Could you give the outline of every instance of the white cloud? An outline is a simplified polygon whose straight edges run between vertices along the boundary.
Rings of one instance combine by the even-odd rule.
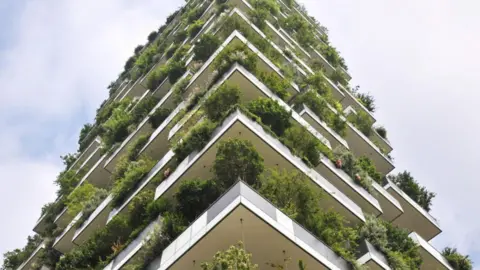
[[[346,60],[354,79],[352,83],[361,85],[361,90],[371,92],[376,98],[379,109],[376,115],[380,123],[387,127],[394,150],[395,163],[398,170],[408,170],[428,189],[437,193],[432,214],[439,219],[443,233],[432,242],[439,250],[448,244],[458,247],[463,253],[480,256],[480,221],[475,218],[480,203],[477,164],[480,160],[478,134],[480,127],[475,111],[479,104],[480,83],[477,78],[480,72],[478,48],[480,48],[480,34],[473,26],[480,25],[480,19],[475,12],[480,8],[480,2],[447,0],[437,1],[389,1],[373,0],[365,1],[343,0],[338,1],[316,0],[303,0],[311,14],[330,29],[331,42],[339,48]]]
[[[0,104],[0,206],[0,214],[3,218],[0,246],[0,252],[23,246],[25,239],[29,235],[44,203],[54,200],[55,188],[52,183],[62,166],[58,156],[65,153],[75,151],[78,132],[83,123],[91,120],[99,104],[108,94],[106,87],[121,71],[126,60],[132,53],[136,45],[145,42],[148,34],[159,27],[168,15],[181,5],[183,1],[161,1],[149,0],[132,2],[124,0],[47,1],[33,0],[24,3],[12,26],[15,30],[7,50],[0,51],[0,81],[2,86]]]

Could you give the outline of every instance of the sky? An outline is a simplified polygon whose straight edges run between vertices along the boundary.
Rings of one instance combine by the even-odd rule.
[[[408,170],[423,185],[438,195],[433,202],[432,215],[439,220],[443,233],[431,242],[440,251],[445,245],[456,247],[463,253],[468,253],[480,266],[480,219],[476,218],[480,197],[476,194],[480,187],[476,170],[480,159],[480,143],[477,138],[480,128],[475,112],[480,103],[480,81],[476,78],[480,71],[480,54],[476,53],[480,45],[480,18],[477,14],[480,2],[471,0],[457,1],[452,0],[396,1],[368,0],[302,0],[311,14],[330,30],[330,39],[345,59],[353,78],[352,83],[375,97],[378,109],[375,115],[378,122],[387,128],[397,171]],[[1,0],[0,5],[0,190],[0,215],[2,219],[0,234],[0,253],[23,246],[40,214],[40,206],[55,199],[54,179],[63,167],[59,156],[76,151],[78,134],[83,124],[93,121],[95,110],[108,94],[107,85],[117,77],[136,45],[144,43],[148,34],[159,27],[165,20],[183,1],[144,0],[140,1],[116,0],[62,0]]]

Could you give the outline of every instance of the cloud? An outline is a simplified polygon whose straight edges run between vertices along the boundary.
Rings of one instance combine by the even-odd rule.
[[[432,214],[439,219],[443,233],[432,242],[439,250],[446,245],[458,247],[460,251],[479,258],[480,252],[480,220],[475,218],[480,203],[477,164],[480,160],[478,134],[480,125],[475,111],[480,99],[478,75],[480,71],[479,61],[480,35],[472,26],[480,24],[480,19],[474,11],[480,8],[480,2],[447,0],[437,1],[386,1],[375,0],[363,1],[343,0],[337,1],[315,0],[303,0],[310,14],[329,29],[331,41],[340,51],[346,60],[353,78],[353,85],[361,84],[361,91],[370,92],[375,96],[379,109],[376,115],[380,123],[387,127],[394,150],[395,163],[397,171],[410,170],[420,183],[436,193]]]
[[[149,0],[141,1],[113,0],[97,1],[93,0],[75,1],[32,0],[24,2],[9,2],[0,8],[1,14],[13,12],[2,24],[10,26],[0,36],[0,81],[2,86],[0,104],[0,214],[3,218],[0,248],[0,252],[23,246],[27,235],[31,234],[42,205],[54,199],[56,189],[52,183],[63,166],[58,156],[75,151],[78,133],[83,123],[93,120],[95,110],[108,94],[106,87],[121,71],[126,60],[132,53],[136,45],[144,43],[148,34],[159,27],[168,15],[183,3],[179,1],[161,1]]]

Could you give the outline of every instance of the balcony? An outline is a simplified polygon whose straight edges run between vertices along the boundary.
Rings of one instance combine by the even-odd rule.
[[[81,174],[89,170],[101,157],[102,148],[99,146],[95,148],[95,149],[85,160],[78,169],[77,174]]]
[[[73,236],[75,232],[75,225],[76,223],[80,218],[82,214],[80,211],[68,225],[64,230],[55,240],[53,246],[53,248],[60,252],[64,254],[68,252],[73,249],[74,245],[72,241]]]
[[[79,186],[86,182],[90,183],[96,187],[101,188],[107,188],[110,184],[111,180],[110,179],[110,172],[104,169],[103,165],[105,161],[107,158],[107,154],[106,154],[102,156],[84,176],[80,181],[78,185]]]
[[[352,93],[340,84],[336,86],[343,92],[344,96],[342,100],[340,100],[341,103],[344,108],[348,108],[350,106],[356,111],[362,111],[366,113],[369,117],[372,122],[373,123],[377,122],[373,114],[364,106],[357,99]]]
[[[387,258],[371,244],[367,240],[363,240],[360,245],[360,251],[361,257],[357,261],[358,264],[372,270],[392,270],[389,266]]]
[[[399,201],[404,211],[404,213],[398,217],[394,221],[393,219],[393,224],[406,229],[411,232],[413,231],[420,235],[420,236],[428,241],[432,239],[441,232],[438,222],[426,211],[422,208],[415,202],[406,194],[392,182],[388,181],[388,184],[384,187],[389,193]]]
[[[112,195],[109,195],[103,202],[99,204],[95,210],[82,225],[75,230],[70,239],[70,241],[76,245],[82,245],[96,231],[106,226],[107,221],[109,213],[111,210],[110,204],[112,200]]]
[[[345,149],[349,149],[349,146],[346,140],[339,135],[324,122],[312,111],[304,104],[301,109],[300,108],[298,112],[300,116],[307,121],[310,125],[327,139],[330,143],[333,150],[339,147]]]
[[[68,210],[66,206],[65,206],[63,210],[55,217],[54,222],[58,227],[63,228],[67,227],[74,217],[75,216],[70,215],[67,210]]]
[[[175,171],[156,188],[155,200],[162,196],[169,196],[177,189],[180,182],[187,179],[208,179],[213,176],[211,169],[216,155],[217,147],[220,141],[238,137],[250,141],[257,150],[261,156],[266,157],[264,161],[267,168],[280,168],[288,170],[297,170],[306,175],[311,179],[314,186],[324,192],[325,196],[322,201],[322,207],[325,209],[332,209],[342,215],[353,225],[363,223],[365,219],[361,208],[318,173],[310,168],[299,158],[292,155],[289,149],[276,139],[264,131],[260,125],[254,122],[242,113],[238,111],[233,113],[225,120],[221,126],[216,129],[210,141],[201,151],[192,153],[183,161],[179,165]]]
[[[152,190],[156,188],[152,182],[155,177],[163,172],[167,168],[171,167],[175,161],[173,157],[175,155],[173,151],[168,151],[165,155],[152,169],[144,179],[138,186],[138,188],[134,191],[132,193],[125,201],[122,205],[118,207],[113,209],[109,214],[106,223],[110,222],[117,215],[122,213],[126,213],[129,208],[129,206],[135,196],[145,190]]]
[[[166,269],[200,269],[201,262],[210,261],[217,251],[224,250],[242,240],[248,252],[252,254],[252,262],[259,265],[261,269],[271,269],[266,263],[276,263],[282,265],[286,257],[290,258],[294,265],[301,260],[311,269],[348,269],[349,265],[344,259],[338,256],[327,246],[294,221],[277,209],[244,183],[240,182],[234,186],[202,215],[173,242],[162,252],[161,259],[153,262],[148,268],[161,270]]]
[[[408,236],[419,246],[420,252],[423,262],[420,268],[422,270],[428,270],[432,269],[441,270],[454,270],[449,264],[447,260],[443,257],[441,253],[438,251],[420,236],[417,233],[413,232]]]
[[[376,182],[372,180],[372,186],[374,190],[373,196],[378,200],[383,211],[383,212],[379,217],[387,221],[391,222],[404,213],[403,209],[400,203],[384,188]]]
[[[369,139],[376,145],[385,151],[385,153],[390,154],[393,149],[389,141],[380,136],[377,131],[373,128],[372,127],[371,135],[370,133]]]
[[[383,176],[384,176],[391,172],[395,168],[391,160],[386,155],[382,153],[380,149],[374,144],[359,130],[355,126],[349,122],[347,122],[347,130],[345,138],[348,143],[352,152],[358,157],[364,156],[370,158],[374,164],[378,172]]]
[[[45,249],[45,243],[41,243],[33,252],[16,270],[27,270],[34,269],[34,267],[38,260],[42,254],[44,249]]]
[[[34,226],[33,230],[35,233],[42,234],[46,230],[46,226],[47,226],[45,218],[46,214],[43,214],[37,221],[35,225]]]
[[[78,157],[75,162],[74,162],[70,168],[70,170],[76,170],[80,168],[81,166],[100,145],[100,140],[101,139],[97,138],[93,140],[93,141]]]

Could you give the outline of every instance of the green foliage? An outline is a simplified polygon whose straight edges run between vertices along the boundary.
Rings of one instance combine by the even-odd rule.
[[[168,77],[170,84],[174,84],[179,80],[177,79],[181,78],[186,71],[185,62],[183,61],[172,61],[174,62],[170,62],[168,68]]]
[[[300,15],[295,13],[291,15],[284,19],[279,20],[281,26],[295,38],[298,42],[298,43],[304,47],[307,47],[311,45],[315,45],[315,37],[311,34],[313,30],[314,31],[310,25]]]
[[[168,212],[163,215],[162,233],[169,239],[175,240],[187,227],[187,223],[185,219],[181,213],[175,212]]]
[[[367,157],[363,156],[357,160],[356,164],[364,171],[374,180],[378,183],[381,184],[383,184],[382,178],[381,174],[377,171],[375,166],[372,160]]]
[[[277,136],[282,136],[286,129],[290,128],[292,124],[290,123],[291,112],[289,112],[284,108],[277,102],[269,98],[259,98],[247,104],[246,108],[252,113],[256,115],[261,118],[262,123],[270,127]]]
[[[197,20],[189,26],[187,31],[190,38],[194,38],[200,31],[201,30],[205,23],[203,20]]]
[[[227,84],[223,84],[211,95],[207,99],[204,104],[204,109],[206,114],[209,119],[215,122],[218,121],[224,117],[226,112],[227,112],[235,105],[240,103],[241,95],[240,89],[236,86],[231,86]]]
[[[60,173],[55,181],[55,185],[59,186],[59,190],[57,191],[57,195],[60,196],[67,196],[76,186],[80,180],[78,176],[75,171],[71,170],[69,171],[64,171]]]
[[[149,73],[146,79],[146,84],[147,88],[153,91],[165,80],[167,76],[169,71],[167,66],[159,66]]]
[[[128,166],[122,178],[116,180],[113,187],[112,192],[112,206],[116,207],[120,206],[126,198],[134,189],[140,182],[146,174],[150,171],[154,164],[154,162],[145,158],[140,160],[131,162]]]
[[[390,223],[382,221],[387,230],[387,235],[388,243],[386,247],[387,252],[387,256],[390,260],[391,252],[393,252],[401,256],[401,261],[409,267],[408,269],[419,269],[422,262],[419,249],[415,242],[408,236],[410,234],[406,230],[398,228]],[[398,257],[396,261],[399,261]]]
[[[148,96],[136,104],[131,113],[132,117],[132,122],[136,124],[139,124],[150,112],[156,105],[159,101],[159,99],[153,96]]]
[[[149,122],[154,130],[155,129],[159,127],[163,122],[171,113],[171,109],[163,108],[157,108],[154,113],[150,116],[149,121]]]
[[[100,204],[108,195],[108,191],[104,189],[95,188],[93,194],[89,194],[88,198],[86,198],[86,200],[81,203],[82,207],[82,215],[76,223],[75,226],[78,228],[82,226],[83,224],[90,216]]]
[[[189,24],[193,23],[193,22],[198,20],[204,12],[208,6],[207,2],[206,4],[205,2],[203,5],[198,8],[192,9],[187,13],[186,14],[186,23]]]
[[[357,98],[360,103],[367,108],[367,110],[373,113],[376,109],[375,102],[375,100],[373,96],[369,94],[359,93],[356,94]]]
[[[156,46],[151,45],[147,47],[146,47],[138,57],[135,62],[134,66],[139,69],[138,70],[138,74],[143,74],[150,69],[150,68],[153,64],[153,57],[157,54],[157,50]]]
[[[77,188],[72,192],[68,195],[67,202],[68,211],[69,215],[74,216],[78,213],[83,209],[86,202],[92,198],[96,191],[96,189],[93,185],[89,183],[85,183]]]
[[[17,269],[33,252],[43,241],[40,236],[35,234],[34,236],[28,236],[27,240],[27,244],[21,249],[16,249],[12,251],[9,251],[3,254],[3,264],[1,269]]]
[[[181,212],[186,219],[190,221],[195,219],[202,214],[202,212],[210,206],[221,194],[220,188],[215,181],[207,180],[193,179],[182,182],[177,193],[175,194],[175,198],[177,202],[177,210]]]
[[[381,221],[372,216],[368,215],[366,217],[366,221],[363,225],[359,230],[359,234],[360,238],[368,240],[372,245],[381,249],[381,251],[385,251],[384,250],[388,244],[387,229]]]
[[[128,147],[126,157],[129,161],[133,161],[136,160],[142,148],[145,146],[149,139],[150,135],[151,134],[145,134],[140,136]]]
[[[204,62],[209,59],[210,56],[217,50],[221,43],[220,39],[214,35],[210,34],[211,33],[207,33],[203,35],[202,35],[200,39],[196,44],[194,50],[195,55],[194,60]]]
[[[472,267],[472,262],[468,255],[466,256],[463,255],[458,252],[456,248],[453,248],[447,247],[443,249],[442,254],[448,261],[451,266],[456,270],[472,270],[473,266]]]
[[[144,46],[142,45],[137,45],[134,50],[134,54],[137,55],[143,50]]]
[[[216,126],[213,122],[207,120],[194,127],[193,129],[187,137],[176,145],[174,148],[175,155],[178,162],[180,162],[193,152],[193,151],[202,149],[208,142]]]
[[[174,44],[173,46],[169,48],[166,52],[166,59],[170,59],[175,53],[180,46],[178,44]]]
[[[320,96],[325,97],[330,96],[331,92],[327,79],[326,79],[321,71],[317,71],[315,74],[311,75],[305,79],[301,86],[304,88],[310,87],[316,90],[316,91]]]
[[[256,74],[259,80],[263,82],[266,86],[280,98],[285,101],[287,101],[290,96],[290,93],[286,90],[291,87],[290,83],[288,80],[281,77],[276,73],[272,72],[269,73],[265,72],[261,72],[257,74]]]
[[[320,52],[325,58],[332,66],[336,67],[340,66],[340,63],[343,63],[343,60],[336,49],[332,46],[330,44],[324,43],[323,45],[322,43],[319,47]]]
[[[432,201],[436,194],[428,191],[425,187],[420,186],[418,182],[413,178],[409,172],[405,171],[396,175],[389,176],[389,179],[408,195],[410,198],[416,202],[424,209],[428,212],[431,211]]]
[[[225,141],[220,142],[217,150],[217,154],[213,166],[213,170],[220,184],[226,188],[230,187],[234,183],[239,180],[242,180],[250,184],[254,184],[257,180],[259,176],[264,170],[263,159],[256,150],[251,142],[246,140],[230,139]]]
[[[256,8],[252,10],[249,10],[249,12],[248,12],[250,19],[257,27],[263,31],[265,31],[267,25],[266,22],[269,16],[269,14],[268,10],[261,8]]]
[[[176,44],[180,44],[184,42],[188,35],[188,32],[185,30],[179,30],[175,35],[173,40]]]
[[[74,164],[77,159],[77,154],[67,154],[63,156],[60,156],[65,166],[65,170],[67,170]]]
[[[147,38],[148,42],[148,43],[152,43],[157,38],[158,34],[156,31],[152,31],[148,36]]]
[[[154,200],[154,191],[150,190],[144,190],[135,196],[132,200],[128,207],[129,213],[128,218],[128,222],[134,229],[144,224],[145,221],[150,219],[149,211],[145,211],[150,203]]]
[[[259,269],[258,265],[251,263],[251,254],[247,253],[241,242],[235,246],[231,246],[230,248],[225,251],[219,252],[216,253],[212,261],[213,262],[203,262],[201,265],[202,270],[212,270],[225,269],[248,270],[255,270]]]
[[[381,176],[376,170],[374,166],[368,158],[363,157],[357,160],[352,153],[346,150],[341,151],[336,151],[334,152],[336,166],[339,167],[357,183],[371,193],[373,193],[372,178],[381,184]]]
[[[92,129],[93,128],[92,124],[88,123],[85,123],[80,132],[79,138],[78,141],[79,146],[82,145],[83,142],[86,138],[88,134]]]
[[[228,46],[220,52],[220,54],[214,59],[213,66],[218,72],[214,83],[219,79],[231,68],[234,63],[238,63],[251,72],[255,74],[257,61],[257,57],[246,45],[242,44],[233,46],[232,45]]]
[[[348,85],[348,81],[345,76],[345,74],[337,69],[333,72],[333,73],[329,75],[329,78],[334,82],[338,84],[344,85],[344,86]]]
[[[331,157],[333,153],[327,146],[322,143],[312,134],[304,127],[299,125],[295,125],[287,129],[283,137],[284,139],[283,143],[288,147],[298,156],[307,160],[307,165],[312,166],[317,166],[320,162],[320,152],[324,155],[329,158]]]
[[[358,114],[353,113],[349,114],[347,118],[349,122],[350,122],[357,128],[366,136],[369,137],[371,133],[372,129],[371,128],[373,124],[373,122],[370,118],[367,113],[363,111],[360,111],[356,113]]]
[[[386,131],[385,127],[381,126],[377,127],[375,129],[378,134],[384,139],[387,140],[387,129]]]

